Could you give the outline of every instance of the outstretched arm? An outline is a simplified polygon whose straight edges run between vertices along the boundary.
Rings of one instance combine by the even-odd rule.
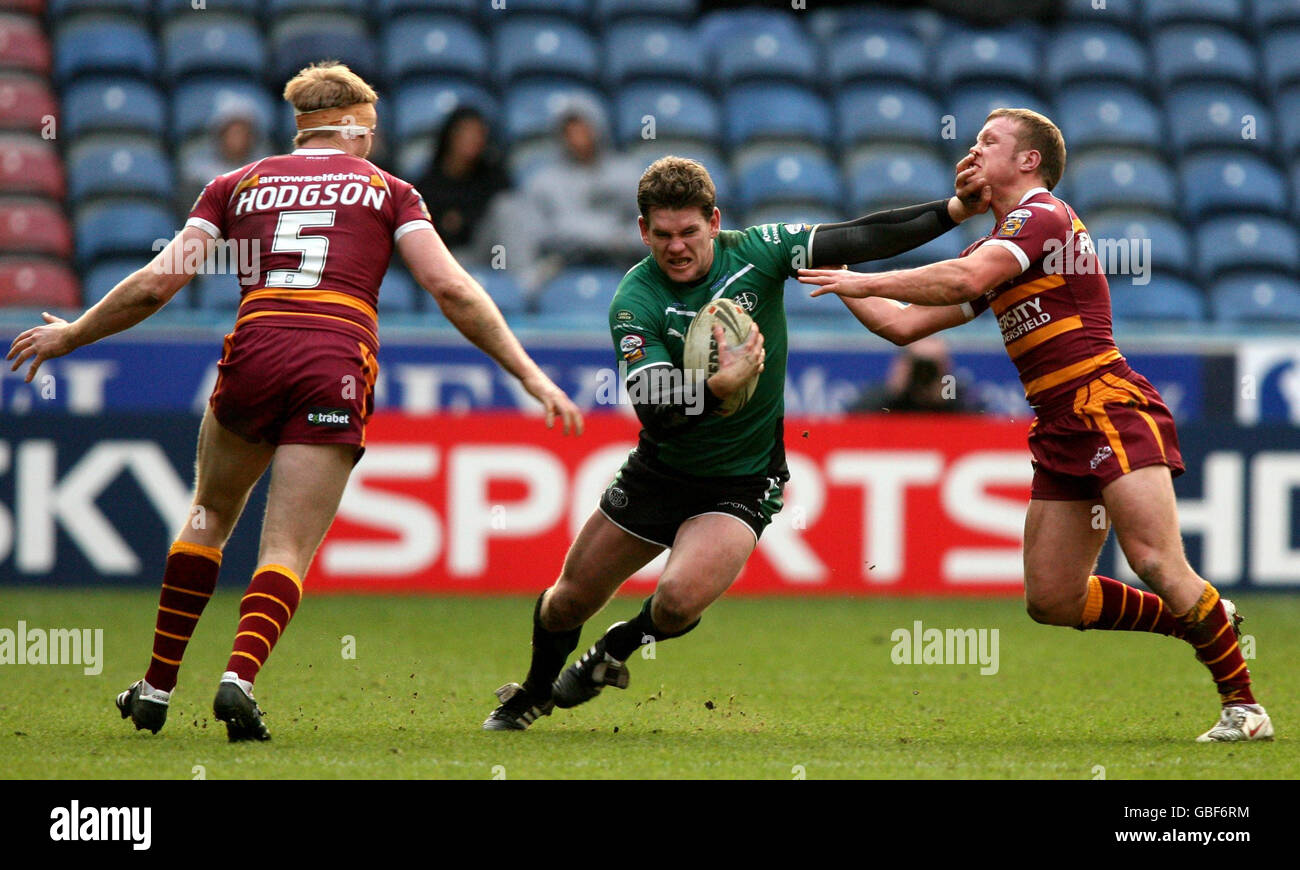
[[[547,428],[551,427],[556,416],[561,416],[564,433],[582,434],[583,425],[582,416],[568,396],[545,375],[527,353],[509,327],[491,297],[459,264],[432,227],[404,233],[397,243],[398,249],[416,281],[434,298],[443,314],[462,335],[483,351],[520,382],[545,407]]]
[[[818,296],[831,293],[850,298],[878,297],[925,306],[953,306],[969,301],[1021,274],[1024,269],[1015,256],[1002,246],[984,245],[965,257],[940,262],[912,269],[870,274],[853,272],[848,270],[800,269],[798,278],[802,283],[815,285],[811,295]]]
[[[23,332],[13,342],[5,359],[13,361],[11,372],[30,359],[31,364],[25,379],[29,383],[45,360],[62,356],[78,348],[134,326],[159,310],[191,279],[199,264],[205,261],[213,237],[198,227],[188,227],[174,237],[150,263],[125,278],[95,305],[71,323],[46,312],[42,314],[46,323]],[[204,256],[192,256],[200,248]]]
[[[842,301],[859,321],[870,331],[899,346],[903,346],[935,333],[967,322],[971,317],[965,306],[957,305],[938,307],[907,305],[889,299],[873,298],[858,299],[842,297]]]

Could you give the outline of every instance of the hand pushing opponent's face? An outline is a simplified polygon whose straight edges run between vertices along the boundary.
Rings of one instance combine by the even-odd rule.
[[[657,264],[670,280],[681,283],[690,283],[707,275],[713,263],[713,240],[720,230],[720,212],[716,207],[708,217],[700,208],[671,209],[665,208],[651,208],[648,219],[639,216],[638,223],[643,240],[650,248]]]

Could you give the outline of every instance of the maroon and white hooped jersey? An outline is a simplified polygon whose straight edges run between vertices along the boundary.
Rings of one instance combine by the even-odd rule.
[[[289,154],[268,157],[213,179],[204,187],[186,223],[219,238],[252,245],[256,256],[239,255],[241,298],[235,329],[250,323],[296,328],[326,329],[356,336],[377,350],[377,295],[396,241],[412,230],[433,229],[429,213],[416,188],[362,158],[331,148],[300,148]]]

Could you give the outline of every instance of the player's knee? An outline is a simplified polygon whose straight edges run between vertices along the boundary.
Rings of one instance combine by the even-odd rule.
[[[666,633],[678,632],[693,624],[700,616],[707,604],[681,584],[662,583],[656,592],[651,616],[656,628]]]
[[[1140,579],[1151,588],[1157,588],[1167,571],[1169,560],[1154,547],[1140,546],[1131,546],[1125,554],[1129,566]]]
[[[1030,618],[1037,623],[1046,625],[1065,626],[1076,625],[1080,619],[1082,603],[1076,596],[1037,594],[1026,593],[1025,602],[1026,611]]]
[[[589,603],[578,596],[572,584],[558,582],[547,594],[541,613],[542,624],[549,631],[567,631],[584,624],[594,612]]]

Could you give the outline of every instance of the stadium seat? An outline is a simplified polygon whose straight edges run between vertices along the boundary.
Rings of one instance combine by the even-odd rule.
[[[1300,152],[1300,84],[1285,90],[1276,96],[1273,103],[1277,113],[1278,126],[1277,135],[1279,150],[1288,157],[1293,156]]]
[[[1163,118],[1159,110],[1140,92],[1117,82],[1092,84],[1077,83],[1062,90],[1058,95],[1059,117],[1055,119],[1061,128],[1071,156],[1091,147],[1134,147],[1160,150],[1166,145]]]
[[[50,44],[37,17],[0,13],[0,68],[31,73],[40,76],[48,76],[52,64]]]
[[[813,42],[800,30],[790,31],[782,24],[766,24],[758,26],[740,28],[722,34],[718,42],[704,42],[706,48],[714,50],[713,69],[721,87],[732,87],[742,82],[759,81],[765,83],[786,81],[808,86],[819,85],[820,63]]]
[[[626,150],[630,157],[639,161],[645,166],[667,153],[696,160],[706,167],[715,184],[718,206],[724,210],[724,220],[731,215],[734,205],[732,198],[734,187],[731,166],[718,148],[700,143],[696,140],[679,140],[661,136],[654,140],[643,141],[639,140],[628,146]]]
[[[1118,323],[1141,321],[1188,325],[1205,320],[1205,297],[1194,285],[1180,278],[1159,273],[1151,276],[1148,283],[1140,285],[1125,277],[1109,278],[1111,302],[1114,320]]]
[[[160,240],[171,240],[178,226],[170,210],[155,203],[129,200],[102,200],[78,208],[74,215],[74,234],[77,260],[83,264],[91,264],[98,258],[108,255],[138,256],[156,252],[154,245]]]
[[[0,200],[0,253],[8,254],[19,253],[48,255],[53,257],[66,258],[72,255],[72,235],[68,222],[61,209],[53,201],[35,198],[3,196]]]
[[[1292,27],[1264,34],[1261,52],[1265,81],[1273,93],[1300,82],[1300,27]]]
[[[149,263],[149,256],[136,256],[134,257],[115,257],[99,261],[87,272],[83,282],[82,292],[85,306],[93,306],[126,277]]]
[[[204,76],[188,81],[174,89],[171,103],[172,133],[175,141],[182,141],[191,135],[208,132],[213,118],[232,104],[244,105],[257,116],[260,128],[267,131],[274,130],[277,117],[277,108],[264,88],[252,80],[233,77],[208,77]]]
[[[1181,162],[1180,172],[1183,197],[1179,206],[1192,218],[1197,220],[1218,211],[1249,211],[1285,215],[1290,201],[1289,185],[1283,175],[1270,162],[1247,152],[1201,152]]]
[[[595,20],[606,26],[631,18],[642,18],[660,21],[692,21],[696,18],[699,4],[697,0],[594,0],[592,14]]]
[[[354,15],[326,12],[298,12],[276,22],[271,29],[270,46],[272,65],[269,71],[275,83],[283,83],[302,68],[325,57],[339,60],[366,79],[375,78],[378,71],[377,53],[364,19]]]
[[[504,21],[493,29],[493,70],[498,82],[504,87],[525,76],[540,75],[565,78],[584,83],[596,79],[600,69],[600,59],[596,44],[584,29],[567,21],[543,16],[516,16],[513,12]]]
[[[961,235],[955,232],[947,232],[918,247],[891,258],[871,261],[864,267],[868,270],[874,272],[916,267],[959,257],[967,244]]]
[[[1244,0],[1145,0],[1142,8],[1144,21],[1148,29],[1156,29],[1172,24],[1186,23],[1203,24],[1215,24],[1232,27],[1246,22],[1246,10]],[[1254,0],[1254,4],[1275,2],[1277,0]]]
[[[707,48],[719,45],[724,37],[731,33],[746,31],[782,31],[795,40],[803,35],[802,15],[797,16],[791,11],[779,9],[740,8],[736,9],[720,9],[702,14],[698,20],[697,31],[701,44]]]
[[[1201,224],[1197,229],[1198,267],[1203,277],[1208,280],[1215,279],[1225,272],[1244,269],[1274,269],[1293,273],[1300,271],[1300,240],[1290,224],[1273,216],[1244,214],[1214,219]]]
[[[759,158],[736,167],[737,194],[735,208],[742,212],[776,204],[811,205],[823,208],[839,204],[843,198],[843,187],[838,170],[826,156],[815,150],[802,151],[791,149],[782,154]]]
[[[412,79],[396,92],[393,102],[392,120],[396,141],[405,145],[418,138],[437,136],[446,117],[461,104],[477,107],[491,122],[499,118],[500,108],[491,93],[480,86],[449,79]]]
[[[1101,208],[1144,208],[1175,214],[1180,209],[1178,188],[1174,175],[1162,160],[1150,154],[1128,151],[1095,151],[1070,162],[1066,170],[1071,180],[1072,204],[1086,223],[1090,213]]]
[[[44,195],[56,199],[63,199],[65,188],[63,166],[54,142],[29,134],[0,134],[0,193],[24,193]]]
[[[526,308],[526,299],[518,284],[505,269],[497,270],[481,267],[469,267],[468,271],[484,288],[504,315],[510,317],[523,313]]]
[[[751,210],[743,215],[742,225],[746,227],[767,224],[805,223],[811,225],[826,223],[837,223],[855,217],[846,214],[837,208],[821,207],[811,204],[803,204],[792,206],[778,203],[765,205]]]
[[[78,282],[70,267],[60,262],[26,257],[0,257],[0,307],[18,307],[40,309],[72,309],[81,307],[81,300]]]
[[[81,13],[118,13],[144,19],[150,14],[151,0],[49,0],[48,9],[51,19],[58,20]]]
[[[951,192],[953,181],[952,166],[932,151],[915,148],[880,148],[856,156],[849,161],[846,173],[849,189],[849,204],[851,214],[858,215],[884,208],[891,208],[931,201]]]
[[[1139,22],[1139,10],[1143,0],[1107,0],[1104,7],[1099,9],[1094,6],[1095,0],[1065,0],[1065,13],[1069,17],[1091,23],[1099,23],[1124,27],[1131,32]]]
[[[190,75],[203,74],[228,74],[262,76],[265,72],[268,54],[261,34],[253,19],[235,16],[209,13],[197,18],[177,18],[167,23],[162,30],[160,40],[163,52],[162,75],[174,82]]]
[[[44,131],[48,119],[57,117],[58,111],[55,99],[44,79],[27,73],[0,73],[0,129]]]
[[[1196,277],[1192,240],[1184,225],[1178,220],[1153,212],[1117,210],[1105,210],[1084,221],[1086,228],[1106,266],[1109,274],[1118,274],[1123,270],[1148,269],[1162,274],[1171,273],[1188,277]]]
[[[63,134],[73,137],[99,132],[123,131],[161,137],[166,131],[166,105],[163,97],[154,85],[130,78],[81,78],[64,92],[61,118]]]
[[[1004,107],[1029,108],[1051,117],[1053,113],[1048,105],[1030,90],[1009,86],[975,86],[961,89],[941,102],[941,107],[951,112],[955,120],[954,139],[950,141],[955,150],[964,153],[974,142],[990,111]]]
[[[227,14],[251,17],[261,16],[264,0],[205,0],[204,14]],[[194,0],[155,0],[156,13],[160,19],[165,20],[175,17],[187,17],[194,14]]]
[[[1211,302],[1215,318],[1221,322],[1253,325],[1274,324],[1285,324],[1294,330],[1294,324],[1300,321],[1300,285],[1292,278],[1272,273],[1263,272],[1250,274],[1237,274],[1214,283],[1211,289]]]
[[[833,132],[833,123],[830,108],[816,92],[791,84],[774,81],[770,83],[751,83],[737,86],[728,90],[724,104],[725,130],[731,147],[739,147],[760,139],[789,139],[818,144],[830,144]]]
[[[838,33],[833,39],[826,54],[827,71],[830,82],[837,87],[860,81],[868,81],[874,84],[886,80],[897,80],[921,87],[928,87],[931,79],[930,64],[924,45],[919,38],[907,32],[881,31],[873,29],[860,29],[849,32]]]
[[[807,13],[808,28],[812,35],[824,46],[831,46],[842,34],[877,33],[890,36],[907,35],[923,40],[932,34],[923,34],[914,15],[901,9],[883,7],[878,4],[866,5],[818,6]]]
[[[1180,25],[1165,29],[1156,34],[1153,44],[1153,63],[1157,83],[1164,88],[1191,81],[1226,82],[1249,88],[1254,87],[1259,74],[1257,59],[1251,46],[1239,36],[1222,28],[1191,25]]]
[[[128,74],[150,79],[156,74],[158,67],[158,52],[153,38],[142,22],[128,18],[95,16],[80,16],[56,29],[54,43],[54,70],[57,81],[63,86],[81,74]]]
[[[643,78],[663,79],[674,78],[684,79],[692,83],[704,83],[709,79],[705,53],[692,30],[683,25],[670,22],[645,23],[634,19],[610,26],[605,38],[605,77],[610,85],[617,86],[632,80]]]
[[[865,143],[912,142],[929,145],[934,143],[936,131],[941,129],[941,108],[925,91],[900,83],[882,82],[870,84],[865,83],[839,89],[835,101],[837,138],[841,148],[848,148]]]
[[[85,143],[74,147],[68,156],[69,200],[73,205],[95,196],[130,195],[166,199],[172,196],[174,183],[171,161],[162,148],[145,140],[132,140],[114,144]]]
[[[1281,26],[1300,25],[1300,0],[1259,0],[1251,4],[1253,13],[1253,23],[1257,32],[1261,34],[1267,33],[1273,28]]]
[[[1076,82],[1120,81],[1138,88],[1146,87],[1150,74],[1150,62],[1146,49],[1134,36],[1119,27],[1084,24],[1064,26],[1052,40],[1044,54],[1043,72],[1048,85],[1054,89]]]
[[[538,311],[543,325],[595,331],[608,330],[609,305],[626,270],[612,267],[569,267],[543,286],[537,299]]]
[[[1225,84],[1196,84],[1177,87],[1167,94],[1166,101],[1171,143],[1178,152],[1207,147],[1229,147],[1256,148],[1262,151],[1271,151],[1275,143],[1272,113],[1261,103],[1245,91]]]
[[[1026,38],[1009,31],[957,29],[948,34],[937,48],[933,71],[936,86],[943,91],[972,83],[1002,85],[1032,90],[1038,87],[1041,77],[1038,48],[1036,44]]]
[[[408,313],[415,310],[417,294],[421,292],[411,275],[400,262],[400,257],[395,256],[382,280],[378,296],[378,310],[382,319],[383,313]]]
[[[264,0],[266,16],[273,20],[281,17],[302,13],[345,13],[351,15],[365,15],[368,5],[367,0]]]
[[[552,83],[538,83],[525,81],[505,91],[504,120],[504,131],[508,140],[513,143],[537,137],[551,136],[555,133],[557,120],[571,109],[600,117],[602,125],[608,125],[609,113],[601,94],[589,86]]]
[[[199,274],[191,282],[199,310],[219,313],[224,316],[235,311],[239,306],[241,299],[241,285],[237,275],[228,274]]]
[[[385,71],[391,83],[398,83],[413,75],[456,75],[474,81],[486,78],[489,73],[489,54],[487,44],[476,28],[461,19],[447,15],[410,14],[388,21],[383,36]]]
[[[648,82],[624,87],[617,92],[614,109],[615,117],[614,125],[615,137],[619,143],[625,144],[645,139],[657,139],[662,136],[677,139],[692,139],[711,145],[718,145],[721,141],[721,122],[719,110],[709,94],[693,86],[670,82]]]

